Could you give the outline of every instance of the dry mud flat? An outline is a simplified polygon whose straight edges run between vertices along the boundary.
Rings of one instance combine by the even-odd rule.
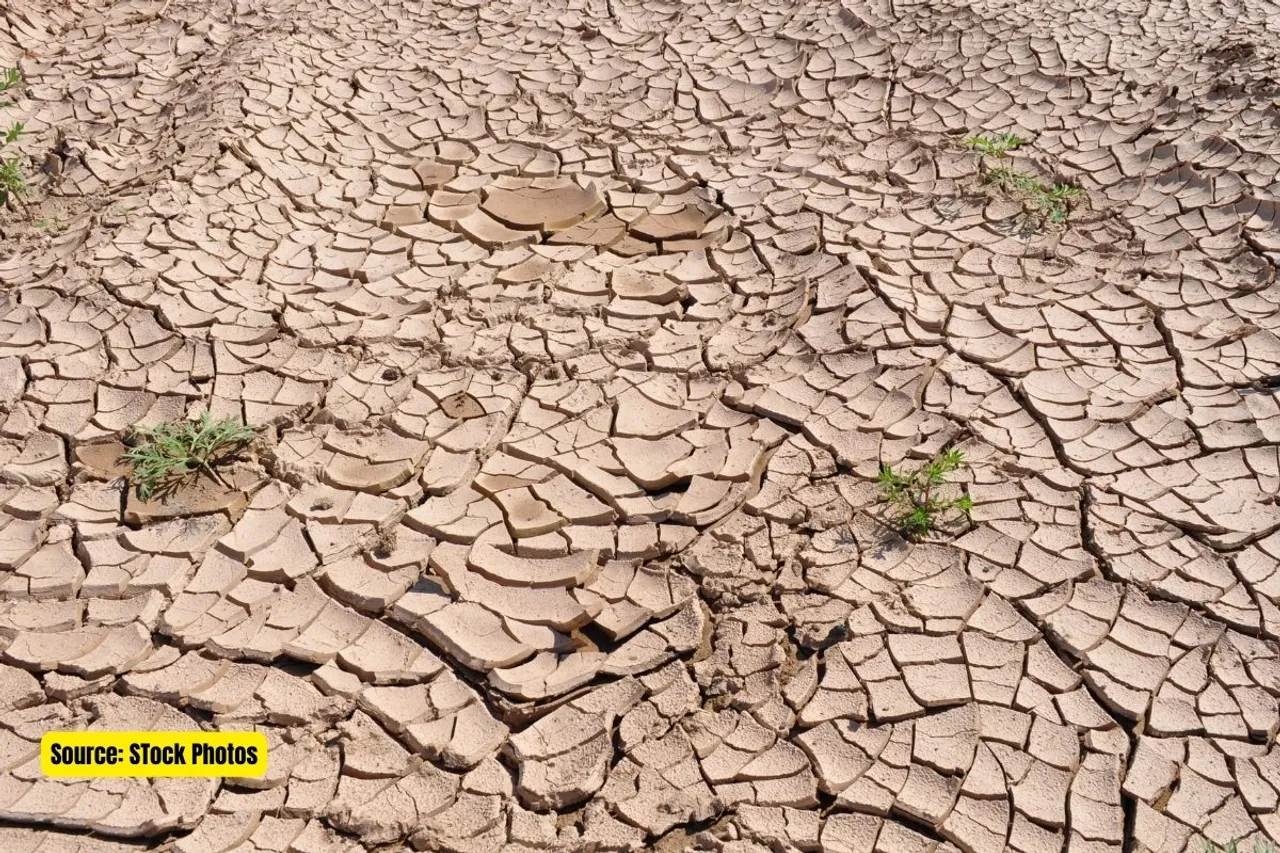
[[[645,3],[201,2],[10,2],[0,11],[0,60],[23,67],[24,150],[47,167],[25,209],[5,215],[0,283],[0,850],[321,853],[369,850],[558,851],[1168,851],[1279,837],[1280,404],[1277,56],[1280,10],[1274,3]],[[36,743],[52,728],[193,729],[263,730],[272,746],[267,778],[56,781],[40,776]],[[208,487],[176,507],[122,498],[112,443],[127,429],[205,410],[264,427],[264,448],[223,489]],[[878,463],[926,458],[947,445],[965,450],[973,520],[928,543],[902,542],[876,520]],[[1018,234],[1019,206],[983,188],[963,135],[1013,129],[1031,140],[1019,162],[1087,190],[1067,227]]]

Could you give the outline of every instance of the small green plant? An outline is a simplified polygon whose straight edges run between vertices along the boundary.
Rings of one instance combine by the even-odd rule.
[[[944,452],[909,473],[895,470],[891,466],[882,464],[878,477],[882,496],[889,505],[891,513],[897,516],[896,522],[903,536],[910,539],[919,539],[933,530],[944,513],[955,511],[962,513],[967,517],[972,507],[972,499],[967,493],[954,498],[939,496],[939,488],[945,484],[947,475],[967,465],[963,452],[955,448]]]
[[[1069,216],[1071,202],[1083,195],[1083,189],[1074,185],[1059,183],[1044,185],[1036,177],[1004,165],[989,168],[985,174],[985,181],[1013,195],[1021,194],[1025,203],[1032,207],[1034,217],[1042,223],[1064,224]]]
[[[5,204],[10,196],[19,197],[26,193],[27,185],[21,170],[21,161],[17,155],[9,157],[0,154],[0,205]],[[0,69],[0,96],[20,84],[22,78],[17,68]],[[21,122],[14,122],[6,129],[0,132],[0,151],[15,142],[22,135],[24,127]],[[11,106],[12,102],[0,98],[0,108]]]
[[[1207,840],[1202,842],[1202,850],[1206,853],[1247,853],[1239,847],[1239,842],[1235,841],[1229,842],[1225,847],[1221,847]],[[1275,845],[1263,840],[1255,840],[1253,847],[1253,853],[1277,853]]]
[[[149,429],[143,428],[135,429],[131,435],[132,444],[125,453],[125,460],[131,464],[138,498],[146,500],[175,488],[185,477],[204,471],[225,487],[229,487],[214,467],[251,443],[257,434],[253,428],[233,419],[214,419],[209,411],[205,411],[199,419],[165,423]]]
[[[1008,152],[1021,148],[1027,142],[1015,134],[1004,133],[993,136],[978,135],[966,137],[962,144],[975,152],[984,182],[1020,199],[1030,210],[1023,224],[1023,231],[1033,231],[1047,223],[1063,225],[1068,219],[1073,201],[1085,194],[1081,187],[1058,182],[1046,186],[1034,175],[1015,169],[1006,158]],[[988,164],[987,158],[995,158],[995,164]]]
[[[1026,140],[1014,133],[1001,133],[993,136],[985,135],[971,135],[962,140],[963,145],[977,153],[980,158],[989,156],[1002,158],[1010,151],[1016,150],[1026,144]]]
[[[1082,188],[1069,184],[1055,183],[1048,186],[1040,186],[1032,193],[1031,202],[1048,221],[1054,224],[1062,224],[1066,222],[1070,212],[1070,202],[1082,196],[1084,192]]]
[[[985,182],[1008,192],[1032,192],[1040,188],[1040,182],[1033,176],[1015,169],[1007,164],[988,168],[984,172]]]

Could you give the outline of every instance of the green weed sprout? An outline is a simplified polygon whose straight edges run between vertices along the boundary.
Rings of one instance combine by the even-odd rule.
[[[1069,215],[1071,201],[1083,195],[1083,189],[1077,186],[1059,183],[1047,187],[1041,186],[1032,195],[1031,202],[1049,221],[1055,224],[1065,223]]]
[[[1221,847],[1209,841],[1204,841],[1202,849],[1206,853],[1245,853],[1239,846],[1237,841],[1229,842],[1225,847]],[[1276,853],[1276,846],[1268,842],[1260,840],[1255,840],[1253,847],[1253,853]]]
[[[953,499],[938,496],[938,488],[945,484],[947,475],[968,465],[961,450],[951,449],[941,453],[932,460],[909,472],[897,471],[889,465],[882,465],[877,480],[883,499],[889,504],[890,512],[897,517],[898,529],[906,539],[919,539],[934,529],[942,515],[950,511],[957,511],[967,516],[972,508],[972,499],[967,493]]]
[[[225,487],[229,487],[214,467],[253,441],[257,434],[254,429],[233,419],[214,419],[209,411],[205,411],[198,420],[164,423],[150,429],[142,428],[133,430],[132,443],[124,457],[132,466],[137,495],[142,500],[149,500],[152,496],[175,488],[183,478],[204,471]]]
[[[1027,224],[1031,230],[1046,223],[1061,225],[1067,221],[1073,201],[1084,195],[1081,187],[1063,183],[1044,184],[1033,175],[1014,168],[1005,158],[1008,153],[1025,145],[1026,141],[1015,134],[1003,133],[995,135],[973,135],[965,138],[961,143],[976,153],[984,182],[1022,200],[1031,210]],[[989,166],[986,160],[993,157],[996,162]]]
[[[963,138],[962,144],[976,153],[980,158],[988,156],[1002,158],[1010,151],[1016,150],[1026,144],[1026,140],[1014,133],[1001,133],[993,136],[985,135],[973,135]]]
[[[27,185],[21,169],[21,161],[18,155],[7,157],[0,153],[0,206],[7,202],[10,196],[19,197],[25,194]],[[0,97],[9,90],[19,85],[22,78],[17,68],[0,69]],[[6,129],[0,132],[0,152],[20,138],[25,127],[22,122],[14,122]],[[0,98],[0,108],[11,106],[13,102]]]

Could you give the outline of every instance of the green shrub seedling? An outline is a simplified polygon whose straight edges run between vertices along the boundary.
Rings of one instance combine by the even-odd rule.
[[[907,539],[919,539],[935,528],[944,512],[956,511],[968,516],[972,506],[972,499],[967,493],[954,498],[939,496],[939,488],[945,484],[947,475],[968,465],[961,450],[951,449],[941,453],[933,459],[910,472],[896,470],[891,466],[882,464],[877,481],[891,514],[896,516],[899,532]]]
[[[141,428],[133,431],[131,444],[124,457],[133,467],[132,477],[139,499],[148,500],[154,495],[174,488],[186,477],[203,471],[225,487],[229,487],[215,469],[216,465],[224,461],[254,440],[257,434],[253,428],[233,419],[216,419],[206,410],[199,419],[165,423],[152,428]]]

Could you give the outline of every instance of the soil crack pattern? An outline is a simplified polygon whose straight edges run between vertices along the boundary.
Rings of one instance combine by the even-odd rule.
[[[14,0],[0,8],[0,65],[22,72],[2,117],[26,126],[11,144],[31,187],[0,210],[0,850],[27,853],[372,853],[376,851],[821,853],[1166,853],[1280,842],[1280,134],[1280,8],[1273,3],[804,0],[554,0],[124,0],[75,4]],[[47,730],[262,731],[270,747],[264,778],[51,779],[41,774],[37,746]],[[136,489],[139,435],[206,414],[257,434],[172,487]],[[964,461],[941,488],[952,511],[922,536],[895,529],[877,478],[959,451]]]

